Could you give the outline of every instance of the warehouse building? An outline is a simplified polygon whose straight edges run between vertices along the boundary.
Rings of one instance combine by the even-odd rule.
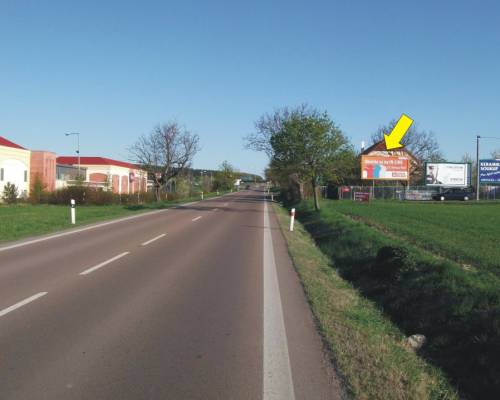
[[[17,187],[20,197],[26,197],[29,195],[30,185],[30,172],[31,152],[19,145],[8,140],[0,135],[0,198],[5,186],[8,183],[14,184]]]
[[[131,194],[139,192],[145,192],[147,189],[147,175],[146,171],[142,170],[137,166],[133,164],[103,157],[83,157],[69,156],[57,157],[57,165],[69,165],[73,167],[81,167],[81,174],[85,184],[94,187],[100,187],[106,190],[111,190],[115,193],[122,194]]]

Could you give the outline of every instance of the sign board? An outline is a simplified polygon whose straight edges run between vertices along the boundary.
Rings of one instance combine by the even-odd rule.
[[[427,186],[465,187],[470,186],[470,164],[466,163],[426,163],[425,172],[425,182]]]
[[[479,168],[480,178],[480,183],[495,184],[500,184],[500,160],[490,159],[480,160]]]
[[[367,156],[363,155],[361,159],[361,179],[378,180],[409,180],[409,165],[410,167],[409,159],[405,157],[393,156],[383,157],[385,156]]]
[[[370,193],[362,192],[354,192],[354,197],[353,195],[354,201],[369,202],[370,198]]]

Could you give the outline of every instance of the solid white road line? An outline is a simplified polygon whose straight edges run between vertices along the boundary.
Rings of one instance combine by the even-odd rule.
[[[162,209],[131,216],[117,219],[106,222],[93,225],[87,226],[83,228],[75,229],[47,236],[45,236],[32,240],[24,241],[3,247],[0,247],[0,252],[12,249],[42,242],[49,240],[79,233],[94,229],[100,228],[106,226],[130,220],[168,211],[168,209]]]
[[[78,275],[86,275],[111,263],[131,253],[127,251],[127,252],[122,253],[108,260],[101,263],[82,272]]]
[[[264,206],[264,228],[263,251],[263,361],[263,400],[294,400],[295,397],[288,348],[287,340],[277,273],[269,217],[267,201]]]
[[[194,222],[202,218],[202,216],[198,216],[194,218],[193,217],[192,222]]]
[[[49,292],[40,292],[9,307],[0,311],[0,317],[5,315],[29,303],[34,301],[39,298],[47,294]]]
[[[141,244],[141,246],[146,246],[151,243],[167,235],[164,233],[159,235],[158,236],[151,239]]]

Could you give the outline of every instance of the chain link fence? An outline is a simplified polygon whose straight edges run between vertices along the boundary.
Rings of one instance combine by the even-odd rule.
[[[410,200],[421,201],[432,200],[432,195],[444,190],[444,188],[424,186],[381,186],[377,185],[373,186],[322,186],[321,191],[322,197],[343,200],[354,200],[355,193],[368,193],[371,199],[382,200]],[[500,186],[480,186],[480,200],[500,200]]]

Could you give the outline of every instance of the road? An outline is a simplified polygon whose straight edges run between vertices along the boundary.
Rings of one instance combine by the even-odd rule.
[[[281,399],[340,399],[339,384],[324,352],[300,284],[293,267],[271,206],[266,203],[264,193],[257,191],[244,191],[239,193],[111,223],[102,224],[56,237],[5,245],[0,250],[0,399],[7,399]]]

